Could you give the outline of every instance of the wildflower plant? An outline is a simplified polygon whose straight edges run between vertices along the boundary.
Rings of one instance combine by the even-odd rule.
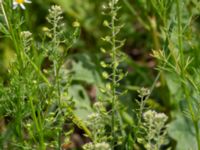
[[[164,113],[158,113],[154,111],[150,110],[144,112],[143,117],[144,121],[143,124],[143,128],[145,133],[144,137],[140,138],[137,139],[139,143],[142,143],[147,150],[159,150],[164,143],[165,145],[166,136],[167,132],[165,124],[168,118]]]
[[[31,3],[31,1],[29,0],[14,0],[13,3],[13,9],[16,9],[19,5],[24,11],[26,8],[24,4],[25,3]]]
[[[105,107],[102,102],[96,102],[94,105],[94,113],[93,113],[88,116],[87,123],[86,123],[89,128],[91,129],[92,135],[93,144],[95,144],[103,142],[107,142],[109,141],[109,137],[107,137],[106,130],[106,126],[109,124],[110,120],[110,119],[107,112],[106,111]]]
[[[125,56],[120,50],[124,44],[125,40],[123,40],[117,39],[117,35],[119,34],[121,29],[124,25],[118,25],[118,11],[120,10],[120,6],[118,4],[118,0],[110,0],[108,4],[103,6],[104,12],[102,13],[108,16],[110,20],[104,20],[103,24],[110,32],[111,33],[101,39],[110,46],[107,51],[105,48],[101,48],[102,53],[104,54],[108,54],[110,58],[108,61],[102,61],[101,64],[102,67],[108,70],[110,69],[112,73],[107,73],[106,71],[102,73],[102,76],[109,81],[105,86],[105,90],[102,89],[102,92],[106,95],[107,95],[108,99],[102,101],[106,102],[111,105],[111,109],[108,113],[111,117],[111,125],[110,123],[111,131],[110,138],[112,149],[114,149],[114,148],[117,144],[116,142],[120,141],[119,135],[117,135],[120,131],[120,121],[117,116],[120,115],[118,111],[120,107],[119,96],[121,96],[127,91],[121,92],[117,91],[119,90],[120,83],[119,83],[126,75],[123,70],[119,68],[121,61],[122,63],[125,58]]]
[[[200,117],[200,90],[199,65],[200,61],[199,48],[198,19],[200,7],[198,0],[142,0],[131,3],[131,0],[121,0],[93,1],[87,0],[83,2],[70,0],[60,1],[0,0],[0,65],[4,68],[0,72],[5,74],[0,78],[0,149],[37,149],[41,150],[52,149],[116,150],[128,150],[137,149],[158,150],[171,147],[179,150],[200,149],[200,133],[199,129]],[[38,11],[28,12],[28,7],[39,7]],[[69,25],[73,17],[79,20],[73,22]],[[148,53],[150,49],[153,49],[152,55]],[[152,69],[156,64],[156,70]],[[177,142],[171,142],[173,138]],[[125,44],[124,36],[127,40]],[[38,15],[41,11],[42,16]],[[55,4],[49,7],[51,3]],[[101,11],[103,15],[99,16]]]
[[[195,12],[188,14],[182,10],[187,8],[187,4],[179,0],[174,1],[171,9],[172,13],[176,14],[175,18],[171,16],[166,16],[166,20],[167,24],[165,24],[165,28],[163,29],[164,33],[163,39],[167,45],[167,47],[165,46],[160,50],[153,51],[153,55],[159,62],[158,70],[171,75],[171,78],[176,78],[176,83],[180,85],[180,89],[176,90],[176,92],[179,91],[181,96],[177,95],[176,99],[176,103],[180,102],[180,99],[184,99],[183,102],[187,104],[183,106],[185,107],[179,106],[186,118],[187,117],[190,118],[190,123],[193,124],[193,129],[195,132],[195,137],[198,149],[200,149],[200,145],[199,122],[199,110],[198,106],[199,101],[197,97],[192,95],[199,95],[198,83],[196,83],[196,73],[198,69],[194,69],[195,63],[200,62],[193,56],[187,55],[187,52],[193,53],[196,50],[187,45],[188,44],[186,36],[190,36],[187,33],[188,31],[195,36],[195,33],[192,33],[191,26],[193,23],[195,16]],[[159,1],[160,5],[166,6],[164,1]],[[160,12],[160,8],[155,5],[158,14]],[[198,9],[197,6],[192,7],[194,10]],[[166,78],[167,83],[172,79]],[[156,1],[152,0],[152,3],[156,3]],[[171,86],[168,84],[170,90],[171,89]],[[187,16],[187,19],[183,19],[183,18]],[[175,92],[171,90],[170,91],[171,93]],[[179,145],[178,147],[183,147]]]
[[[79,32],[77,21],[75,26],[75,30],[69,38],[62,36],[66,34],[64,32],[64,27],[61,7],[57,6],[52,6],[49,10],[49,15],[47,19],[52,26],[49,30],[49,35],[51,35],[48,40],[50,46],[42,45],[36,45],[36,43],[32,33],[28,31],[22,31],[20,25],[24,24],[21,21],[19,16],[15,16],[19,25],[16,31],[10,21],[13,20],[7,17],[12,15],[9,10],[7,15],[2,8],[5,20],[6,27],[3,26],[10,39],[12,40],[16,54],[16,57],[10,65],[9,74],[9,84],[4,88],[2,88],[3,94],[0,95],[1,102],[5,102],[4,108],[1,108],[1,115],[9,117],[13,119],[13,123],[10,128],[12,133],[8,138],[12,144],[8,145],[7,141],[1,141],[3,149],[12,149],[15,145],[18,148],[23,147],[31,150],[32,148],[44,150],[50,148],[48,147],[61,149],[62,142],[61,138],[65,135],[63,128],[66,119],[70,119],[81,128],[90,136],[90,132],[81,120],[73,112],[73,107],[71,98],[67,97],[68,88],[70,83],[70,77],[65,82],[65,84],[61,86],[61,67],[64,63],[69,49],[75,41]],[[45,71],[42,70],[41,63],[47,56],[53,63],[52,67]],[[24,3],[28,3],[31,1],[14,1],[14,7],[20,6],[25,10]],[[65,45],[65,51],[60,51],[60,46],[64,43]],[[10,132],[9,129],[3,133],[1,138],[5,137],[8,132]],[[55,135],[53,139],[48,138],[53,134]],[[4,2],[0,5],[4,8],[3,4],[8,2]],[[38,49],[41,49],[45,52],[38,51]],[[46,36],[42,39],[46,41]],[[25,140],[25,135],[26,133],[27,139]],[[40,59],[38,62],[38,56]],[[64,75],[70,76],[69,74]]]
[[[134,111],[137,117],[136,116],[135,122],[137,123],[133,126],[134,134],[134,140],[136,143],[137,138],[141,135],[143,129],[142,125],[143,115],[144,112],[149,109],[146,105],[146,104],[148,100],[149,95],[150,97],[150,90],[147,88],[142,87],[142,88],[138,90],[139,97],[140,98],[136,100],[137,104],[138,104],[136,109]]]
[[[33,38],[32,37],[32,33],[28,31],[25,31],[21,32],[20,36],[21,38],[25,53],[30,55],[30,51],[32,43]]]

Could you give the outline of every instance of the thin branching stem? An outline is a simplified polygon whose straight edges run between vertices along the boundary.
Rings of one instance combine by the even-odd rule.
[[[184,59],[183,47],[182,43],[183,39],[182,38],[182,26],[181,13],[180,4],[180,0],[176,0],[177,11],[178,27],[178,44],[180,55],[180,61],[181,73],[181,77],[185,80],[187,81],[187,77],[185,75],[187,74],[184,69],[184,63],[183,65]],[[188,104],[188,108],[190,113],[194,128],[195,128],[196,135],[196,139],[198,147],[198,150],[200,150],[200,138],[199,131],[198,120],[196,120],[196,117],[193,109],[193,105],[191,101],[190,102],[190,97],[189,92],[186,86],[186,83],[182,83],[185,96],[186,100]]]

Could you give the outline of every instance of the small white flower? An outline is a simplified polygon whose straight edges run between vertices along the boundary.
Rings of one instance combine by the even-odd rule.
[[[95,150],[110,150],[110,145],[107,143],[103,142],[101,143],[96,143],[95,146]]]
[[[95,119],[99,117],[99,114],[97,113],[93,113],[89,115],[88,114],[88,119],[92,119],[91,120]]]
[[[14,0],[13,3],[13,9],[15,9],[19,6],[18,5],[24,10],[25,8],[24,3],[31,3],[31,1],[29,0]]]

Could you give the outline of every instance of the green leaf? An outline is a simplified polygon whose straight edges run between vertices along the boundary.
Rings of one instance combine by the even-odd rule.
[[[73,72],[72,80],[80,81],[84,82],[88,84],[102,85],[102,80],[99,72],[98,69],[97,65],[95,65],[95,64],[89,55],[85,54],[77,54],[75,57],[75,59],[80,60],[77,62],[73,61],[72,63],[72,67],[71,71]]]
[[[176,114],[176,119],[169,124],[168,125],[168,132],[169,136],[173,138],[173,139],[177,141],[177,143],[176,150],[197,150],[197,146],[196,142],[194,129],[192,127],[191,121],[186,118],[182,115],[180,114]]]
[[[75,102],[75,108],[76,106],[75,113],[75,114],[81,118],[81,119],[86,120],[87,116],[91,113],[92,113],[92,110],[89,97],[88,96],[88,95],[83,86],[79,85],[71,85],[73,86],[69,87],[69,93],[71,97],[72,97]]]

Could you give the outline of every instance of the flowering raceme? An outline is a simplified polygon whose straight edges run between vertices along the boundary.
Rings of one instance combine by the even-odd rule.
[[[15,9],[19,6],[18,5],[24,10],[26,7],[25,8],[24,3],[31,3],[31,1],[29,0],[14,0],[13,3],[13,9]]]

